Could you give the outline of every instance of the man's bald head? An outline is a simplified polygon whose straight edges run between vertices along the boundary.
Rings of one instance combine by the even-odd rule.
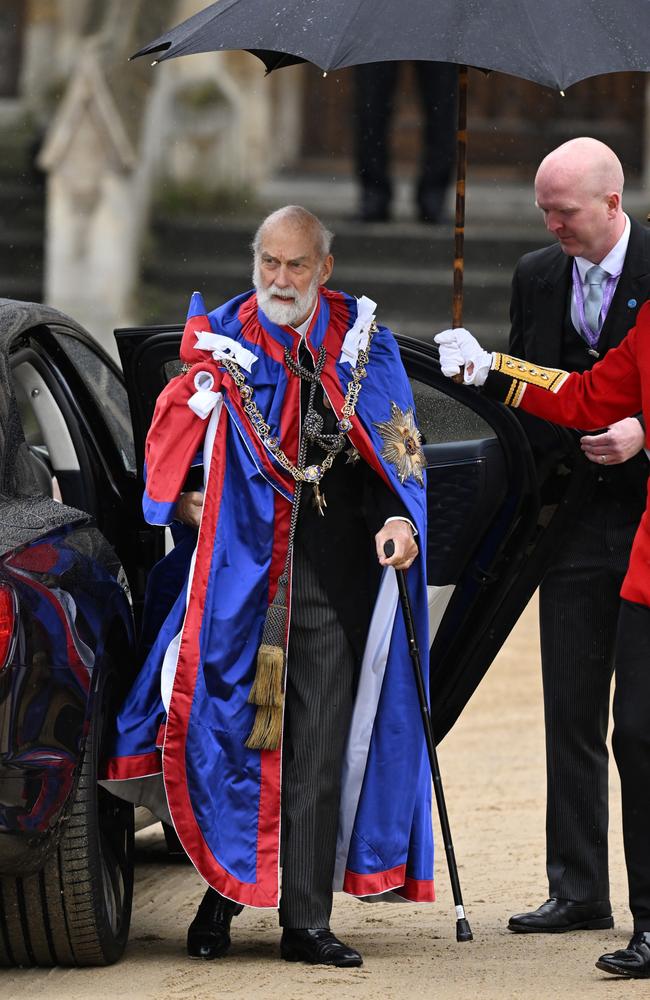
[[[621,162],[612,149],[602,142],[590,137],[580,137],[565,142],[550,153],[543,159],[538,169],[534,185],[559,178],[570,180],[595,196],[608,194],[614,192],[622,196],[624,184],[624,175]]]
[[[594,263],[600,263],[622,236],[625,226],[625,218],[622,208],[623,170],[617,155],[601,141],[588,137],[581,137],[566,142],[547,155],[538,168],[535,180],[536,205],[543,211],[546,228],[556,236],[562,249],[567,255],[583,257]]]

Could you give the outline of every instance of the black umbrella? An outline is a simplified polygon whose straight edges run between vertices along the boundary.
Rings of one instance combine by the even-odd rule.
[[[219,0],[141,49],[136,55],[156,54],[159,60],[212,50],[245,49],[261,57],[268,70],[306,60],[326,71],[369,62],[391,60],[429,60],[473,65],[497,70],[561,90],[589,76],[618,71],[650,69],[650,19],[647,0],[457,0],[323,0]]]
[[[134,56],[156,55],[156,62],[183,55],[211,51],[243,49],[259,57],[269,71],[308,60],[325,71],[376,61],[426,60],[459,64],[458,142],[452,326],[462,326],[466,153],[467,65],[500,71],[563,91],[570,85],[591,76],[617,71],[650,71],[650,21],[648,0],[431,0],[249,0],[219,0],[140,49]]]

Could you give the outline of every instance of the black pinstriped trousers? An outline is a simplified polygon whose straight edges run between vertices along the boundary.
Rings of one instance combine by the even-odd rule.
[[[624,845],[629,887],[629,901],[636,931],[650,931],[650,607],[622,600],[616,646],[616,683],[613,708],[614,724],[612,743],[621,781],[622,810]]]
[[[540,587],[540,626],[546,738],[547,776],[547,870],[550,896],[580,901],[609,899],[608,854],[608,755],[606,740],[609,712],[609,699],[620,601],[619,592],[628,564],[631,545],[638,522],[638,510],[598,490],[562,542],[562,550]]]
[[[288,650],[282,785],[283,825],[282,890],[280,904],[280,924],[290,928],[329,928],[338,824],[342,758],[350,724],[357,673],[357,662],[351,646],[319,580],[317,572],[297,540],[293,558],[291,630]]]

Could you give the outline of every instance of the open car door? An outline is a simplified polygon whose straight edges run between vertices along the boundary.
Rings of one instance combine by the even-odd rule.
[[[427,463],[428,536],[426,545],[431,647],[430,652],[431,713],[435,736],[439,742],[459,716],[534,591],[558,543],[567,520],[583,495],[586,473],[571,433],[547,424],[544,445],[536,455],[519,415],[483,397],[478,391],[454,384],[440,373],[437,350],[428,344],[397,336],[402,358],[411,380]],[[115,331],[130,401],[138,467],[142,471],[144,442],[159,392],[180,369],[178,357],[182,326],[159,326]],[[164,529],[152,527],[147,553],[152,564],[165,553]]]

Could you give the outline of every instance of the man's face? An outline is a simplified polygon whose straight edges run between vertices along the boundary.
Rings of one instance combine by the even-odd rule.
[[[271,321],[279,325],[298,326],[308,318],[315,304],[319,285],[328,279],[332,271],[333,259],[331,255],[322,260],[312,234],[308,231],[283,222],[263,228],[260,252],[255,257],[253,279],[259,306]]]
[[[616,219],[620,196],[616,194],[594,194],[585,182],[574,175],[556,172],[537,177],[535,187],[536,203],[543,214],[546,227],[558,240],[563,251],[566,255],[583,257],[598,264],[612,248],[616,241]]]

